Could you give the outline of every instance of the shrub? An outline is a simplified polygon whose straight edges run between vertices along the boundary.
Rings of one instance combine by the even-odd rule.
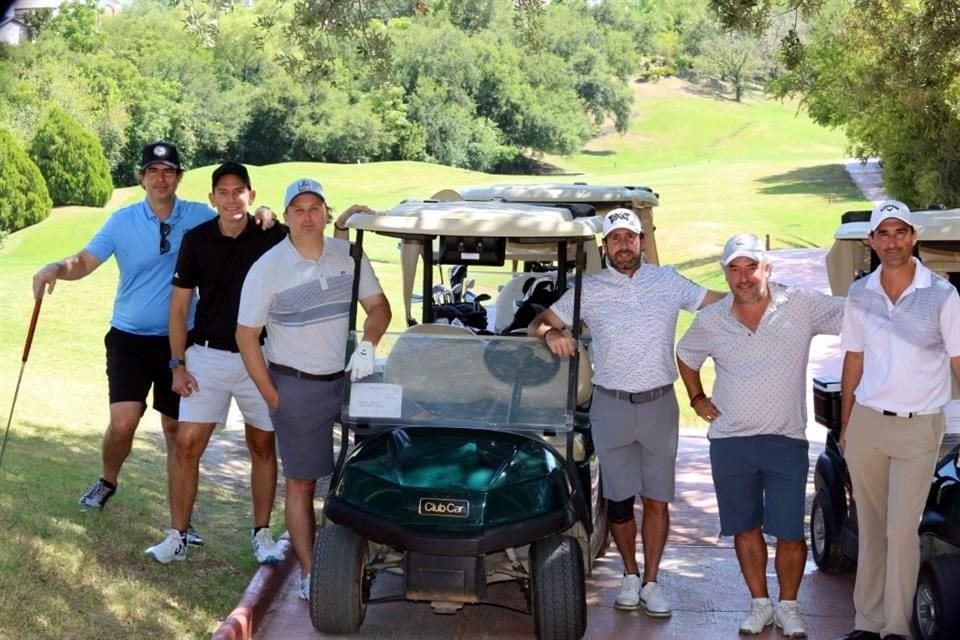
[[[71,204],[93,206],[102,206],[106,204],[113,190],[109,166],[101,144],[94,134],[86,130],[75,120],[59,107],[54,106],[46,113],[37,130],[29,150],[31,157],[39,168],[45,180],[51,197],[56,206]]]
[[[52,204],[47,187],[38,168],[25,151],[20,148],[9,131],[0,130],[0,230],[15,231],[45,219],[49,214]]]

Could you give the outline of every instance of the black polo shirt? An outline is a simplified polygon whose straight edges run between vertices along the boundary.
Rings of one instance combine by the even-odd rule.
[[[238,352],[235,336],[242,286],[249,269],[264,253],[284,239],[288,230],[284,225],[276,224],[268,230],[262,230],[248,213],[246,228],[235,238],[224,235],[220,230],[217,217],[198,226],[186,233],[182,241],[172,282],[175,287],[198,290],[199,296],[193,329],[190,333],[189,344],[207,344],[214,348]]]

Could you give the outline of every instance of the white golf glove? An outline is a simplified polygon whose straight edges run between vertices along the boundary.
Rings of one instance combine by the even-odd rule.
[[[358,345],[353,353],[345,370],[351,372],[350,381],[356,381],[366,377],[373,373],[375,364],[375,347],[370,341],[362,341]]]

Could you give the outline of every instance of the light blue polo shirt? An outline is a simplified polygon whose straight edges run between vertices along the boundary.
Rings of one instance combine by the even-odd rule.
[[[140,335],[168,336],[168,317],[173,275],[182,238],[187,231],[215,216],[216,212],[205,204],[176,199],[171,216],[165,221],[172,226],[167,238],[171,249],[165,254],[160,253],[160,222],[145,201],[115,211],[84,249],[103,262],[114,255],[119,269],[119,279],[111,325],[120,330]],[[188,325],[192,327],[196,296],[188,315]]]

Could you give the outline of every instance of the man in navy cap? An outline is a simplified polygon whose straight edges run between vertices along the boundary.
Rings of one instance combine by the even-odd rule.
[[[145,411],[148,392],[153,388],[153,407],[159,412],[167,448],[169,469],[177,433],[179,397],[172,389],[171,368],[179,365],[172,361],[168,338],[168,314],[172,290],[171,284],[181,240],[188,230],[214,217],[216,213],[206,204],[181,200],[175,194],[184,173],[176,146],[159,140],[144,146],[138,179],[145,192],[144,200],[115,211],[82,251],[41,268],[33,277],[34,295],[38,298],[53,290],[57,280],[76,280],[86,277],[111,256],[115,256],[119,271],[119,281],[109,330],[105,337],[107,373],[109,386],[110,420],[102,442],[102,475],[79,500],[82,509],[101,509],[116,491],[119,472],[132,447],[134,434]],[[200,536],[191,536],[190,543],[201,544]],[[272,222],[272,212],[266,215]]]

